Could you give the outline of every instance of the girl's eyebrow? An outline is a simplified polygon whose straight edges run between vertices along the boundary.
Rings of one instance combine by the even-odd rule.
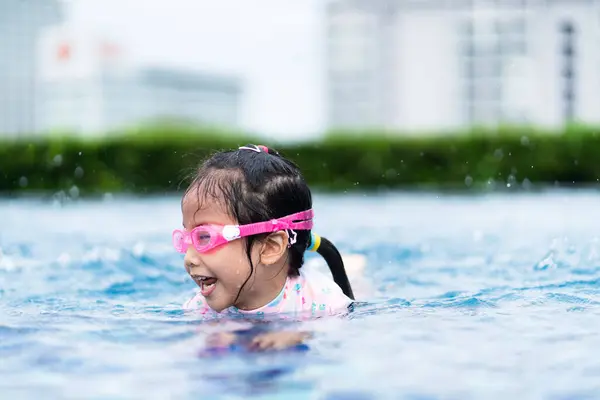
[[[215,223],[210,223],[203,220],[198,223],[195,223],[194,226],[195,227],[203,225],[217,224]],[[186,225],[184,221],[182,221],[182,225],[185,230],[187,230],[187,229]]]

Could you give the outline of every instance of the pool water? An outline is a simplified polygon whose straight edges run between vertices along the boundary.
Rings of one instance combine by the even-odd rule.
[[[349,316],[296,323],[285,328],[314,331],[308,351],[255,354],[239,353],[201,356],[209,333],[233,328],[236,322],[207,325],[180,306],[194,292],[194,284],[186,276],[180,255],[171,250],[170,234],[181,222],[178,198],[108,198],[96,201],[2,200],[0,208],[0,399],[229,399],[233,398],[354,399],[454,399],[487,398],[550,399],[600,398],[600,195],[594,191],[466,196],[426,193],[375,195],[315,195],[316,231],[336,243],[344,254],[362,254],[367,260],[363,273],[352,277],[362,301]],[[311,267],[324,267],[317,254],[307,257]]]

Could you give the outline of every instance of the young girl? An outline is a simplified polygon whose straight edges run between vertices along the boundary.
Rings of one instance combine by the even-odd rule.
[[[206,317],[218,317],[229,314],[262,316],[272,314],[297,316],[304,315],[328,315],[346,312],[353,301],[353,294],[340,256],[331,242],[312,233],[314,215],[311,192],[298,167],[275,151],[264,146],[248,145],[235,150],[216,153],[202,164],[182,199],[183,229],[173,231],[173,243],[176,250],[185,254],[184,263],[188,273],[200,288],[198,294],[185,303],[184,308],[197,310]],[[306,335],[301,333],[266,333],[256,337],[254,343],[260,347],[283,347],[301,342]],[[307,250],[317,251],[324,256],[335,280],[317,271],[305,271],[301,268],[304,262],[304,255]]]

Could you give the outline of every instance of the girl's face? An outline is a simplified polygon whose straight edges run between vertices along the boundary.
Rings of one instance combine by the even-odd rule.
[[[281,236],[288,237],[284,232],[271,235],[263,241],[255,241],[251,253],[253,271],[251,268],[246,250],[245,239],[238,239],[204,253],[199,253],[193,246],[189,246],[184,259],[185,267],[188,273],[201,289],[201,292],[210,308],[218,312],[232,306],[247,310],[259,308],[275,298],[285,283],[287,269],[284,264],[286,247]],[[199,198],[197,190],[190,190],[184,197],[182,202],[183,228],[189,231],[200,225],[209,224],[225,225],[238,223],[227,213],[223,203],[211,198]],[[241,287],[248,278],[248,280],[240,294]]]

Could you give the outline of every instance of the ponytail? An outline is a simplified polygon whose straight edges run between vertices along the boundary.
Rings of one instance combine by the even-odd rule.
[[[342,257],[336,247],[327,239],[311,232],[309,244],[307,250],[319,253],[325,260],[332,274],[333,278],[336,283],[342,290],[344,294],[353,300],[355,300],[353,292],[344,265]]]

